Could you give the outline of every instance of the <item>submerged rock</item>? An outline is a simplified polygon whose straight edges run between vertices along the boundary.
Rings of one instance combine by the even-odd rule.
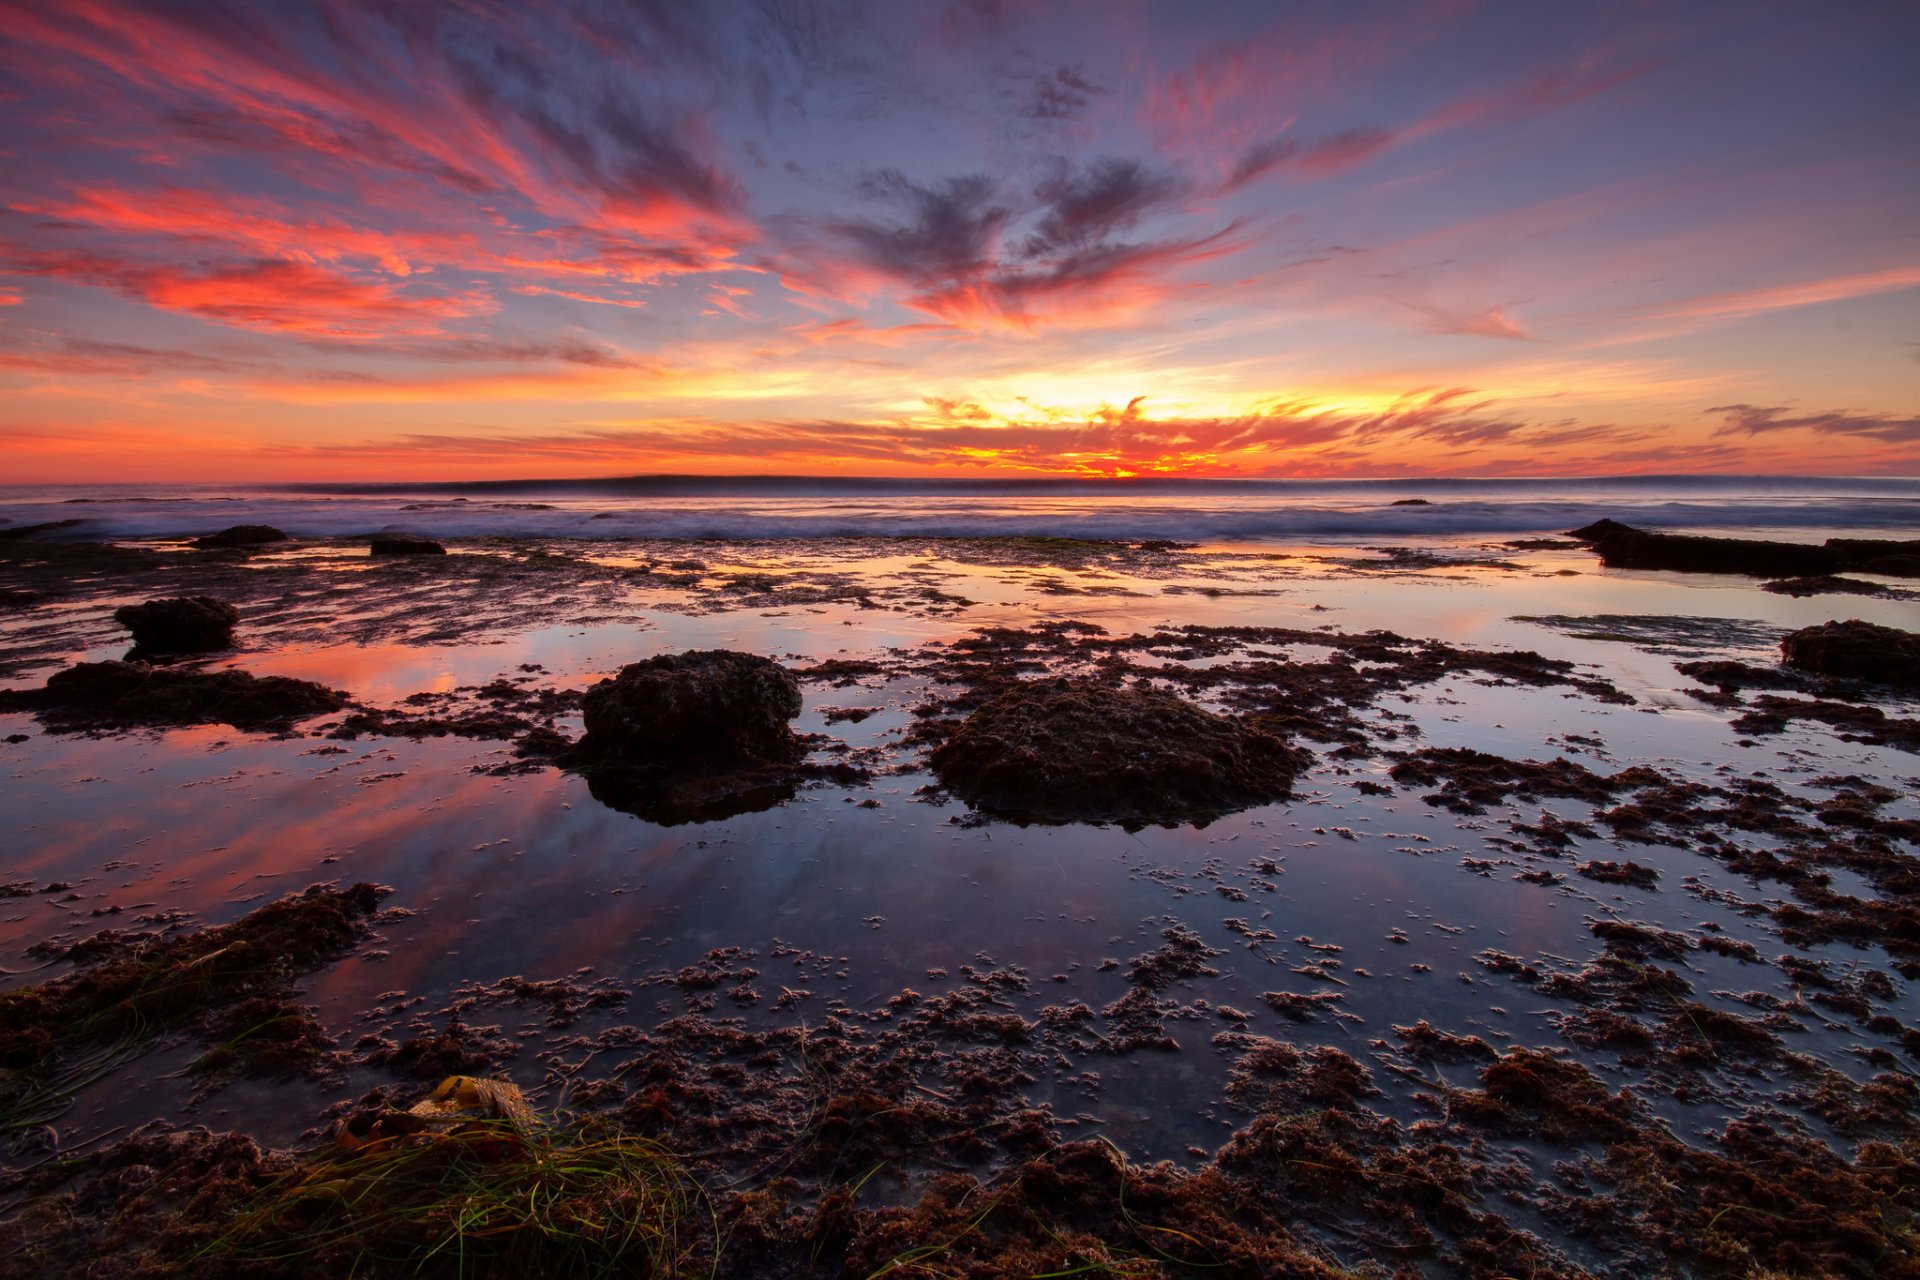
[[[1781,640],[1783,662],[1787,667],[1816,674],[1874,682],[1910,688],[1920,688],[1920,634],[1858,620],[1831,622],[1797,630]]]
[[[448,552],[443,545],[430,539],[411,535],[392,534],[374,537],[370,544],[370,554],[377,556],[444,555]]]
[[[131,632],[137,649],[156,654],[206,652],[230,648],[233,642],[233,629],[240,616],[239,611],[231,605],[208,596],[158,598],[138,605],[123,606],[115,611],[114,618]]]
[[[586,692],[583,703],[586,734],[580,752],[594,759],[671,770],[751,767],[797,761],[804,747],[788,726],[803,706],[797,680],[781,666],[766,657],[725,650],[705,650],[663,655],[625,666],[615,677],[600,682]]]
[[[193,540],[193,547],[210,549],[260,546],[289,540],[289,535],[275,527],[263,525],[236,525]]]
[[[1024,684],[980,706],[932,755],[932,765],[945,786],[979,808],[1046,821],[1106,820],[1127,823],[1198,821],[1285,797],[1307,757],[1276,737],[1163,692],[1111,687],[1087,681],[1064,680]]]
[[[108,661],[80,664],[55,673],[41,690],[0,692],[0,709],[33,710],[45,721],[60,727],[95,728],[137,724],[150,725],[224,723],[244,728],[272,726],[343,708],[347,696],[319,684],[287,677],[259,677],[235,670],[201,671],[152,666],[141,662]]]

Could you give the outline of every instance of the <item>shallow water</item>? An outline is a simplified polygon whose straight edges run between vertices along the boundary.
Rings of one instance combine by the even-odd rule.
[[[929,684],[914,674],[810,685],[799,729],[879,751],[887,767],[862,786],[810,785],[785,805],[706,823],[665,827],[601,805],[578,776],[550,769],[496,776],[508,744],[460,739],[268,737],[217,726],[94,737],[46,733],[25,714],[0,715],[0,732],[30,735],[5,748],[0,828],[13,832],[4,879],[73,887],[0,900],[0,963],[26,982],[31,945],[174,909],[215,924],[314,881],[379,881],[411,915],[382,925],[378,942],[306,981],[303,991],[341,1042],[438,1026],[462,987],[508,976],[648,978],[728,945],[751,949],[769,996],[783,986],[812,993],[779,1013],[768,1004],[718,1011],[751,1020],[823,1017],[838,1001],[867,1010],[902,989],[945,990],[962,968],[1024,967],[1031,987],[1006,998],[1024,1016],[1076,999],[1097,1008],[1126,994],[1125,964],[1181,923],[1218,949],[1217,976],[1177,984],[1179,1049],[1060,1063],[1032,1092],[1146,1157],[1209,1150],[1235,1122],[1220,1101],[1228,1060],[1207,1044],[1243,1010],[1249,1031],[1364,1054],[1394,1027],[1419,1021],[1500,1044],[1554,1044],[1555,1001],[1476,960],[1488,948],[1567,973],[1603,951],[1589,924],[1611,917],[1752,941],[1764,958],[1788,952],[1887,970],[1886,954],[1834,944],[1794,949],[1737,903],[1784,896],[1687,849],[1583,837],[1552,863],[1488,842],[1543,811],[1588,817],[1579,803],[1520,801],[1467,817],[1423,804],[1420,787],[1360,795],[1353,783],[1386,780],[1387,760],[1319,758],[1290,801],[1180,828],[973,824],[964,803],[914,794],[931,780],[920,752],[899,742]],[[456,642],[435,643],[434,584],[423,578],[424,615],[343,611],[334,642],[323,617],[255,628],[221,664],[327,682],[376,705],[537,670],[539,686],[575,688],[656,652],[727,646],[799,663],[913,652],[987,628],[1075,618],[1120,635],[1185,624],[1371,629],[1571,659],[1636,698],[1635,706],[1459,675],[1382,698],[1370,721],[1407,716],[1421,746],[1466,746],[1522,760],[1565,756],[1604,771],[1642,762],[1709,783],[1728,770],[1793,784],[1820,774],[1859,774],[1903,793],[1887,814],[1915,817],[1920,755],[1840,740],[1818,724],[1746,741],[1673,669],[1676,654],[1770,660],[1773,634],[1837,616],[1915,627],[1920,609],[1906,600],[1772,596],[1744,578],[1604,571],[1579,547],[1515,550],[1456,536],[1422,544],[1452,556],[1496,556],[1517,568],[1364,569],[1365,548],[1237,541],[1153,565],[1125,555],[1027,564],[1015,552],[874,543],[686,544],[708,585],[745,569],[840,585],[841,595],[755,607],[750,596],[623,579],[616,603],[588,616],[493,624]],[[335,1085],[236,1086],[200,1098],[191,1079],[112,1078],[89,1090],[63,1123],[70,1141],[157,1115],[193,1114],[282,1142],[297,1138],[325,1099],[350,1096],[383,1077],[363,1066]],[[511,1009],[472,1014],[526,1038],[507,1073],[537,1095],[579,1056],[567,1037],[683,1011],[689,997],[660,983],[562,1035]],[[1520,616],[1732,619],[1754,625],[1643,642],[1585,639]],[[1698,1000],[1738,1011],[1742,992],[1796,993],[1778,967],[1690,952]],[[117,595],[71,612],[72,648],[53,643],[8,682],[34,686],[58,661],[119,655],[106,614]],[[1845,1022],[1804,1019],[1790,1046],[1857,1077],[1859,1043],[1891,1042]],[[255,558],[247,572],[387,573],[324,543]],[[1771,1092],[1763,1079],[1665,1106],[1676,1128],[1709,1125]],[[1573,860],[1631,859],[1660,873],[1657,889],[1602,884],[1571,874]],[[1338,991],[1337,1013],[1295,1023],[1262,1001],[1271,992]],[[668,545],[607,542],[577,552],[594,561],[648,564]],[[1906,1022],[1920,1009],[1911,982],[1895,977],[1890,1011]],[[1409,1115],[1408,1089],[1383,1078],[1385,1111]],[[1515,880],[1518,869],[1546,865],[1565,876],[1555,885]],[[828,723],[824,708],[876,708],[862,723]],[[1640,1084],[1601,1055],[1584,1054],[1619,1084]]]

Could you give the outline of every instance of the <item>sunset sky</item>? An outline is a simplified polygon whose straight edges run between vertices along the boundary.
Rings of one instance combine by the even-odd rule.
[[[1061,3],[542,3],[319,0],[301,4],[0,0],[0,480],[390,479],[642,473],[1377,475],[1687,472],[1920,473],[1920,3]]]

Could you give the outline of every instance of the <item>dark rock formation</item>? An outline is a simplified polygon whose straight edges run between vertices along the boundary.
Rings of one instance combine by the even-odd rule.
[[[1569,531],[1569,535],[1589,543],[1608,567],[1739,574],[1774,578],[1833,574],[1844,567],[1838,554],[1826,547],[1807,544],[1669,534],[1644,531],[1606,518],[1583,528]]]
[[[444,555],[448,552],[442,544],[426,538],[401,534],[389,534],[374,537],[370,544],[371,555],[378,556]]]
[[[155,654],[206,652],[230,648],[233,642],[233,629],[241,615],[232,605],[207,596],[156,599],[116,609],[114,619],[131,631],[136,647],[142,651]]]
[[[583,707],[586,735],[581,744],[582,755],[596,760],[654,767],[678,772],[696,769],[738,769],[796,761],[804,748],[787,723],[802,710],[798,682],[783,667],[764,657],[724,650],[705,650],[663,655],[630,665],[586,691]]]
[[[45,593],[28,589],[16,589],[0,589],[0,609],[20,609],[31,608],[46,598]]]
[[[221,548],[240,548],[264,545],[289,540],[289,535],[274,527],[263,525],[235,525],[212,534],[194,539],[192,545],[198,548],[212,549]]]
[[[1904,577],[1920,577],[1920,540],[1852,539],[1829,539],[1825,545],[1843,558],[1843,569]]]
[[[1862,559],[1858,566],[1859,571],[1898,577],[1920,578],[1920,553],[1898,553],[1870,556]]]
[[[1896,576],[1920,576],[1920,542],[1870,539],[1830,539],[1820,545],[1774,541],[1669,534],[1642,530],[1611,519],[1603,519],[1567,534],[1590,544],[1608,567],[1737,574],[1773,578],[1830,576],[1844,571],[1873,572]]]
[[[341,709],[346,703],[346,695],[316,683],[285,677],[259,677],[235,670],[201,671],[149,666],[145,663],[111,661],[79,664],[53,674],[42,689],[0,693],[0,709],[32,710],[52,726],[64,728],[106,728],[130,725],[224,723],[244,728],[282,725],[296,719]]]
[[[1413,506],[1429,506],[1434,505],[1431,501],[1423,498],[1407,498],[1392,501],[1389,505],[1398,507]]]
[[[1791,633],[1782,640],[1783,662],[1787,667],[1816,674],[1874,682],[1909,688],[1920,688],[1920,634],[1857,620],[1828,622]]]
[[[1859,579],[1827,575],[1793,578],[1762,583],[1762,589],[1770,593],[1801,597],[1826,594],[1849,594],[1876,597],[1907,598],[1913,594]]]
[[[945,786],[981,809],[1046,821],[1107,820],[1129,823],[1198,821],[1285,797],[1306,757],[1278,738],[1164,692],[1116,688],[1085,681],[1062,680],[1024,684],[999,695],[975,711],[932,755],[932,765]]]

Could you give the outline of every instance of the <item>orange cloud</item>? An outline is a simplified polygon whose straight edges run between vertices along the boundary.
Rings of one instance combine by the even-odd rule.
[[[491,298],[478,290],[454,294],[406,293],[390,285],[302,262],[266,259],[216,265],[197,270],[137,263],[101,253],[14,254],[9,270],[75,283],[108,287],[153,306],[223,323],[272,331],[359,341],[392,334],[440,333],[445,320],[488,314],[498,308]]]

